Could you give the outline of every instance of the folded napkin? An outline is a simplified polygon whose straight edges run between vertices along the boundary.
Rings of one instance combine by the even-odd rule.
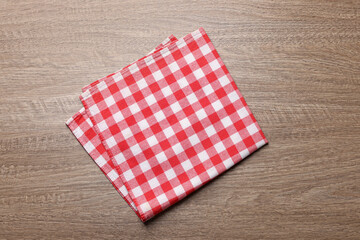
[[[138,212],[134,203],[129,195],[127,190],[123,183],[119,177],[117,170],[112,162],[95,130],[91,121],[86,113],[84,108],[81,108],[73,117],[69,119],[66,123],[69,128],[80,143],[113,185],[118,192],[136,213]],[[149,53],[147,55],[158,51],[167,46],[171,43],[177,40],[173,35],[171,35],[167,38],[154,49]],[[90,84],[82,88],[83,92],[115,74],[115,72]]]
[[[172,35],[151,53],[117,72],[95,82],[84,88],[80,98],[84,107],[66,123],[79,141],[142,221],[146,221],[191,193],[234,165],[265,144],[267,140],[221,59],[203,28],[201,28],[178,40]]]

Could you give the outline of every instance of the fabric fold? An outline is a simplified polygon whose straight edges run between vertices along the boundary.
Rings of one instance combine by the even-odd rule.
[[[98,135],[94,129],[91,121],[86,113],[84,108],[81,108],[74,116],[67,120],[66,124],[80,143],[105,175],[119,193],[134,211],[138,213],[136,207],[128,193],[128,192],[121,179],[119,178],[118,171],[112,162],[103,145]],[[159,45],[146,55],[147,56],[151,54],[160,50],[171,43],[177,40],[176,36],[171,35],[163,41]],[[83,92],[110,77],[116,73],[113,73],[90,84],[82,88]]]
[[[200,28],[178,40],[172,36],[149,54],[117,72],[95,82],[84,88],[80,98],[84,108],[68,121],[68,126],[86,150],[137,214],[142,221],[146,221],[190,194],[252,153],[263,146],[268,142],[223,62],[204,29]]]

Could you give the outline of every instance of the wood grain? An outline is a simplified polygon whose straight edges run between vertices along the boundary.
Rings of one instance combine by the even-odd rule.
[[[0,5],[0,239],[252,239],[360,239],[360,15],[360,1],[297,0],[293,1],[252,0],[226,1],[129,1],[43,1],[37,0],[19,1],[1,0]],[[65,126],[64,122],[81,107],[78,97],[81,87],[136,60],[171,33],[180,37],[201,26],[205,28],[266,135],[270,144],[208,185],[146,224],[142,223],[122,199]]]

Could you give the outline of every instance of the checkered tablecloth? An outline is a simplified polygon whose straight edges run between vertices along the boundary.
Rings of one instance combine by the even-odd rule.
[[[79,141],[119,192],[141,219],[145,221],[167,208],[231,167],[268,142],[216,50],[204,30],[201,28],[180,39],[170,36],[149,54],[117,72],[84,87],[80,98],[84,107],[66,123]]]

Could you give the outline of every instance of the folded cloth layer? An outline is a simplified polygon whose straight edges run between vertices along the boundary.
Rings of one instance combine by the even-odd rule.
[[[119,193],[135,212],[137,213],[136,207],[128,193],[128,191],[119,177],[117,170],[113,164],[104,147],[99,137],[93,128],[93,125],[86,113],[84,108],[83,108],[66,122],[67,125],[80,143],[92,158],[98,166],[103,172]],[[149,55],[160,50],[171,43],[177,40],[173,35],[171,35],[147,55]],[[83,88],[82,90],[85,91],[95,85],[116,73],[113,73],[106,77],[100,79]]]
[[[237,163],[268,142],[216,50],[204,30],[200,29],[156,51],[114,74],[86,88],[84,93],[80,96],[84,109],[68,123],[77,123],[71,128],[75,136],[87,136],[84,141],[79,140],[89,153],[97,149],[92,156],[101,168],[106,165],[106,172],[110,179],[119,179],[127,193],[125,199],[144,222],[188,195]],[[86,145],[92,138],[98,138],[97,144]],[[85,123],[88,134],[78,127]],[[110,161],[103,160],[105,155]]]

